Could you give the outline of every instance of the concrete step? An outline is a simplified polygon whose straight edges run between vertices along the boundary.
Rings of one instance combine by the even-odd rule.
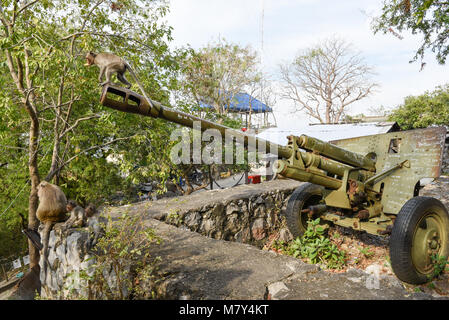
[[[160,271],[166,274],[166,278],[158,286],[158,290],[169,299],[272,299],[347,299],[368,300],[391,299],[429,299],[442,298],[423,293],[409,293],[395,276],[380,276],[353,269],[344,273],[332,273],[321,269],[316,265],[306,264],[298,259],[268,251],[261,250],[253,246],[234,242],[212,239],[191,231],[175,227],[153,219],[147,219],[146,225],[152,227],[163,240],[162,244],[152,246],[152,255],[161,257]]]

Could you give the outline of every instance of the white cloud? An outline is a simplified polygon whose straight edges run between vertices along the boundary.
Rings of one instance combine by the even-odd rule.
[[[179,47],[189,44],[196,48],[202,47],[219,36],[224,37],[229,41],[245,46],[250,45],[258,51],[261,47],[261,27],[262,5],[264,3],[263,58],[265,71],[275,75],[278,71],[278,63],[292,60],[299,50],[315,44],[321,39],[334,35],[353,43],[355,49],[360,51],[368,64],[373,65],[377,74],[373,79],[381,85],[376,94],[354,105],[352,113],[367,112],[368,107],[394,107],[401,103],[405,96],[420,94],[446,82],[447,66],[438,65],[430,51],[426,56],[426,67],[420,72],[420,62],[409,64],[419,44],[420,37],[404,34],[404,39],[400,40],[389,34],[373,34],[370,26],[372,17],[379,14],[383,0],[348,0],[342,1],[320,0],[229,0],[225,1],[213,0],[170,0],[171,12],[167,18],[169,24],[174,27],[174,45]],[[293,116],[287,112],[291,107],[291,103],[279,99],[274,107],[278,123],[309,121],[304,115]]]

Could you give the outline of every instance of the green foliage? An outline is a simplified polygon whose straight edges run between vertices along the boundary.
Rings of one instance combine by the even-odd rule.
[[[3,240],[0,246],[0,256],[8,255],[12,247],[19,251],[26,242],[26,237],[16,231],[20,229],[19,212],[25,214],[28,210],[29,180],[29,149],[30,116],[24,107],[24,100],[32,101],[39,117],[38,171],[41,179],[49,175],[55,166],[59,169],[53,177],[55,183],[61,186],[69,198],[74,198],[83,204],[95,200],[101,201],[120,190],[126,190],[133,184],[137,184],[150,178],[164,182],[171,175],[167,144],[173,125],[161,121],[110,110],[99,105],[98,67],[85,68],[83,56],[88,50],[113,52],[123,57],[132,65],[150,97],[163,103],[168,104],[170,91],[176,87],[177,55],[168,49],[168,42],[172,40],[170,27],[161,21],[168,11],[167,2],[160,0],[143,1],[128,0],[119,2],[119,8],[114,8],[109,1],[100,1],[94,5],[91,1],[68,0],[32,1],[25,10],[19,11],[14,1],[2,1],[1,8],[5,19],[14,23],[11,29],[4,25],[0,30],[0,122],[0,204],[0,228]],[[15,81],[12,70],[22,77],[21,81]],[[25,90],[19,90],[19,86],[25,86]],[[139,90],[135,84],[133,90]]]
[[[320,223],[320,219],[318,218],[314,220],[308,221],[308,227],[303,236],[299,237],[288,244],[285,249],[286,253],[295,257],[301,257],[313,264],[319,263],[324,265],[331,269],[341,269],[345,264],[346,255],[344,251],[339,250],[337,246],[330,241],[325,235],[325,228]]]
[[[151,292],[147,292],[143,286],[150,284],[156,280],[155,275],[155,263],[159,260],[151,256],[149,248],[150,244],[159,244],[162,240],[155,234],[153,229],[146,227],[142,216],[133,216],[125,213],[116,220],[112,220],[109,216],[108,222],[103,225],[104,231],[104,236],[100,238],[95,248],[94,263],[91,268],[82,274],[82,278],[87,281],[89,290],[88,299],[120,299],[146,296],[146,298],[151,297]]]
[[[260,81],[260,73],[258,69],[258,63],[257,54],[251,48],[229,43],[221,38],[218,42],[209,44],[205,47],[197,50],[191,48],[178,52],[180,68],[178,73],[179,79],[177,90],[174,91],[176,104],[180,110],[232,128],[239,129],[243,126],[240,118],[228,112],[228,107],[238,93],[244,92],[251,85]],[[186,182],[186,194],[196,189],[206,187],[209,183],[208,178],[209,166],[193,164],[181,164],[172,168],[171,176],[182,177]],[[192,186],[188,176],[195,172],[202,172],[204,178],[201,184],[196,187]],[[249,168],[246,159],[244,164],[226,165],[226,169],[238,172]],[[202,147],[214,144],[215,138],[211,143],[202,141]],[[211,172],[216,172],[218,165],[212,164]],[[223,148],[222,163],[225,163],[225,148]],[[207,104],[214,109],[203,108],[201,104]],[[236,155],[236,149],[234,144],[234,155]],[[192,131],[189,136],[192,142]]]
[[[371,251],[367,248],[358,248],[359,252],[363,254],[366,258],[368,258],[374,255],[374,252]]]
[[[181,98],[193,107],[199,108],[201,103],[207,104],[213,107],[218,114],[228,114],[227,109],[237,93],[244,92],[245,88],[261,80],[261,75],[258,69],[258,61],[256,52],[249,47],[242,47],[233,43],[229,43],[224,39],[219,39],[218,43],[210,43],[208,46],[196,51],[192,49],[186,51],[184,58],[181,61],[181,89],[179,93]]]
[[[443,86],[438,86],[433,92],[425,92],[424,94],[417,96],[412,96],[406,97],[403,104],[393,111],[389,120],[398,122],[401,128],[404,129],[425,128],[431,125],[447,125],[449,122],[449,85],[445,85]]]
[[[444,64],[449,50],[447,32],[449,25],[449,2],[438,0],[384,0],[381,15],[374,19],[372,27],[375,33],[381,31],[384,33],[390,32],[395,34],[394,28],[400,31],[409,30],[414,34],[418,34],[422,35],[422,41],[415,54],[413,61],[419,57],[423,58],[426,49],[430,49],[436,53],[436,58],[439,63]]]
[[[437,277],[442,273],[445,271],[449,271],[447,267],[449,264],[448,258],[444,256],[440,256],[436,254],[431,255],[432,266],[433,264],[433,269],[432,273],[428,275],[429,280],[431,280]]]

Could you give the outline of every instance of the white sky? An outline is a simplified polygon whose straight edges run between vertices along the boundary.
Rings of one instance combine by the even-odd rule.
[[[371,17],[379,15],[382,4],[381,0],[231,0],[170,0],[170,12],[166,19],[173,28],[173,47],[180,47],[189,44],[194,48],[206,46],[209,42],[217,40],[220,35],[230,42],[245,46],[249,45],[261,53],[261,25],[262,7],[264,7],[263,31],[263,69],[273,80],[279,77],[278,64],[291,61],[299,51],[307,48],[330,36],[336,36],[344,39],[353,44],[354,48],[360,52],[366,63],[374,67],[376,74],[372,79],[381,85],[375,94],[353,105],[348,114],[369,113],[368,108],[383,106],[387,108],[394,108],[403,102],[404,97],[423,93],[447,82],[445,73],[449,67],[445,65],[438,65],[432,52],[427,52],[425,57],[426,67],[420,73],[420,62],[409,63],[420,42],[420,37],[403,33],[404,40],[400,40],[391,34],[385,35],[381,33],[374,35],[370,27]],[[311,122],[305,114],[291,113],[292,103],[279,98],[273,107],[279,126],[292,127]]]

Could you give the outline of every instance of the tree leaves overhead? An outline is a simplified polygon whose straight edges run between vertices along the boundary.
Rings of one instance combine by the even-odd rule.
[[[152,175],[157,177],[168,175],[168,168],[160,161],[167,158],[166,141],[172,126],[160,121],[119,112],[104,108],[98,104],[101,89],[98,85],[98,68],[87,68],[83,65],[85,53],[90,50],[98,52],[113,52],[127,60],[135,69],[149,96],[164,103],[168,102],[169,92],[176,84],[177,56],[168,49],[168,43],[171,39],[171,28],[160,19],[167,13],[168,7],[166,1],[102,0],[93,1],[77,0],[62,0],[12,1],[4,0],[0,5],[0,87],[0,177],[3,183],[0,189],[0,213],[5,212],[0,218],[0,233],[5,227],[15,231],[19,222],[18,213],[25,213],[30,202],[26,200],[30,192],[29,180],[31,174],[28,170],[31,155],[37,155],[37,166],[40,179],[54,179],[69,197],[77,200],[83,204],[91,200],[107,199],[110,195],[134,182]],[[29,110],[35,113],[39,127],[37,139],[36,152],[30,152],[30,126],[33,122]],[[117,157],[121,159],[119,167],[108,160]],[[145,172],[131,168],[147,166],[152,168]],[[4,245],[6,249],[11,243],[0,244],[0,256]]]
[[[444,64],[449,51],[448,43],[449,29],[449,2],[441,0],[384,0],[381,15],[373,20],[372,27],[375,33],[381,31],[385,34],[390,33],[396,34],[394,28],[400,31],[408,30],[415,34],[422,35],[422,40],[411,62],[415,61],[419,58],[423,59],[426,50],[429,49],[436,54],[436,59],[440,64]]]

